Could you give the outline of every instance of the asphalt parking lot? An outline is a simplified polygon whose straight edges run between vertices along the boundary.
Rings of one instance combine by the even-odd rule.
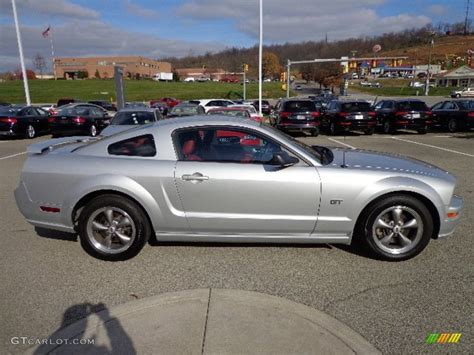
[[[32,140],[0,140],[0,216],[2,248],[0,248],[1,281],[0,296],[0,315],[2,322],[0,337],[2,353],[22,353],[27,346],[11,344],[10,338],[23,336],[45,338],[62,326],[85,316],[87,312],[166,292],[202,288],[229,288],[255,291],[278,296],[316,308],[338,319],[359,333],[384,353],[472,352],[472,314],[473,294],[472,231],[474,227],[474,135],[431,133],[423,136],[406,132],[394,136],[378,135],[371,136],[301,137],[306,143],[400,153],[432,163],[455,174],[459,179],[456,193],[465,198],[464,217],[455,234],[443,240],[434,241],[415,259],[398,263],[383,262],[371,259],[352,248],[329,246],[186,244],[157,244],[148,246],[135,258],[126,262],[108,263],[93,259],[83,251],[75,236],[61,233],[39,233],[21,217],[12,194],[18,183],[26,147]],[[425,344],[427,334],[436,333],[463,333],[459,344]],[[77,312],[65,312],[72,307],[85,304],[91,307],[76,307]],[[48,139],[43,137],[33,141]]]

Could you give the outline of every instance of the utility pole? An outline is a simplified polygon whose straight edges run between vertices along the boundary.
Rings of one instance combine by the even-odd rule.
[[[291,63],[289,59],[288,58],[287,67],[286,85],[286,97],[289,98],[290,86],[290,69]]]
[[[467,35],[469,32],[469,14],[470,0],[467,0],[466,9],[465,21],[464,26],[464,35]]]
[[[259,110],[259,115],[262,116],[262,57],[263,35],[263,0],[260,0],[259,5],[259,18],[260,22],[259,35],[259,106],[258,104]]]
[[[434,45],[434,39],[435,38],[431,37],[429,51],[429,60],[428,65],[426,82],[425,87],[425,96],[428,96],[429,94],[429,88],[431,72],[431,61],[432,49]]]
[[[22,46],[21,37],[19,26],[17,13],[15,0],[12,0],[12,4],[14,20],[15,24],[17,39],[19,51],[21,68],[22,72],[26,102],[28,106],[31,105],[30,93],[29,92],[28,80],[24,62],[23,50]]]

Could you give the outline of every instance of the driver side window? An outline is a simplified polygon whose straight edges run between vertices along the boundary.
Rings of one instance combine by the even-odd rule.
[[[199,128],[179,131],[174,135],[176,150],[178,153],[180,161],[226,162],[231,163],[254,164],[268,164],[272,160],[274,153],[282,151],[282,147],[274,141],[262,136],[256,132],[243,129],[228,128],[222,127],[216,127],[214,128]]]

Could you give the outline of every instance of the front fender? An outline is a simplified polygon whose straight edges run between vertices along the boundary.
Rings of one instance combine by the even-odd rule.
[[[160,219],[162,219],[162,212],[158,204],[151,194],[141,185],[134,180],[126,176],[110,174],[101,174],[103,175],[93,176],[83,180],[66,193],[63,203],[63,207],[62,220],[65,225],[73,226],[73,211],[78,202],[85,196],[91,193],[103,190],[116,191],[129,196],[138,202],[144,208],[151,220],[153,226],[158,225]]]

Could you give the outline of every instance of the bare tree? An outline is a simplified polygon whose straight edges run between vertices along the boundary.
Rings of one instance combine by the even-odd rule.
[[[40,72],[41,78],[43,74],[43,72],[44,68],[45,70],[46,64],[44,57],[39,53],[37,53],[34,59],[34,66],[36,70]]]

